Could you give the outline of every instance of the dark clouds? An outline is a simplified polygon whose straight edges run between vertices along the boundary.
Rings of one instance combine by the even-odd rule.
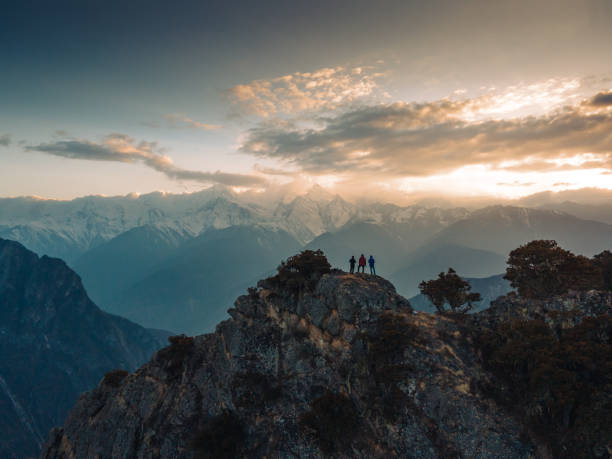
[[[581,106],[568,107],[547,115],[497,120],[469,121],[469,111],[474,105],[473,101],[455,102],[444,100],[425,104],[411,104],[401,103],[363,107],[337,116],[317,120],[323,127],[302,129],[288,122],[266,123],[251,129],[241,148],[243,152],[263,157],[282,159],[312,174],[362,173],[393,177],[424,176],[448,172],[468,165],[481,165],[495,169],[518,168],[524,171],[536,170],[540,171],[575,168],[612,168],[612,115],[609,111],[585,112]],[[563,164],[563,160],[588,153],[588,162],[580,165]]]
[[[7,147],[11,144],[12,138],[10,134],[2,134],[4,135],[0,135],[0,146]]]
[[[66,158],[99,161],[110,161],[126,163],[141,163],[175,180],[189,180],[204,183],[218,183],[231,186],[244,186],[248,187],[265,185],[266,180],[258,176],[226,173],[220,171],[212,172],[197,171],[184,169],[175,166],[170,158],[164,154],[155,142],[142,141],[137,143],[127,135],[119,134],[111,134],[100,143],[76,139],[63,140],[26,147],[26,151],[36,151]]]
[[[601,92],[594,96],[591,101],[590,103],[592,106],[601,107],[612,106],[612,91],[608,92]]]

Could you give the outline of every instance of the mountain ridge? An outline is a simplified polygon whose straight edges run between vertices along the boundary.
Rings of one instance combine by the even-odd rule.
[[[47,430],[62,421],[80,393],[95,386],[106,372],[114,368],[133,370],[149,358],[162,344],[167,334],[159,331],[151,332],[123,318],[103,312],[89,300],[77,275],[61,260],[44,256],[40,257],[16,242],[0,239],[0,377],[0,425],[4,434],[0,440],[0,457],[18,458],[37,453]]]
[[[525,339],[542,340],[543,336],[563,352],[566,341],[554,337],[563,329],[572,344],[592,346],[584,358],[601,360],[600,346],[610,337],[612,294],[593,291],[569,294],[547,300],[528,300],[512,295],[497,299],[489,309],[470,316],[415,313],[407,300],[397,294],[392,284],[381,277],[333,270],[312,284],[283,283],[278,276],[265,279],[236,300],[229,319],[218,324],[215,332],[193,338],[177,337],[135,373],[120,375],[83,395],[70,413],[64,425],[51,431],[40,458],[162,456],[187,457],[420,457],[501,457],[558,457],[564,449],[575,457],[603,457],[612,440],[609,427],[581,414],[578,430],[563,430],[563,416],[547,436],[533,430],[533,418],[548,422],[544,414],[537,415],[547,399],[513,402],[506,393],[513,381],[504,378],[503,361],[491,360],[490,353],[507,350],[496,344],[509,325],[534,332],[518,340],[519,347]],[[597,377],[589,383],[598,391],[590,404],[612,403]],[[530,356],[529,347],[512,351],[517,359]],[[594,432],[587,440],[583,436],[584,428]]]
[[[468,375],[477,373],[475,360],[458,345],[447,341],[452,350],[446,354],[433,351],[445,343],[436,330],[441,327],[452,336],[457,330],[450,321],[432,315],[414,314],[408,302],[397,294],[389,282],[377,276],[347,274],[337,271],[322,277],[312,293],[294,294],[268,280],[238,299],[229,314],[233,317],[219,324],[214,333],[184,340],[156,354],[152,361],[133,374],[124,377],[116,386],[102,385],[82,397],[69,416],[64,427],[52,431],[41,458],[100,455],[147,455],[156,450],[161,456],[189,457],[193,454],[215,454],[218,437],[208,440],[207,428],[215,423],[240,434],[232,440],[235,455],[265,456],[269,455],[322,457],[330,453],[336,457],[379,457],[394,453],[400,456],[436,457],[446,454],[474,455],[477,450],[482,454],[504,451],[505,457],[524,456],[534,447],[521,438],[519,425],[491,404],[485,409],[470,392]],[[400,399],[377,400],[376,392],[384,390],[377,378],[392,372],[412,372],[410,379],[388,392]],[[327,403],[340,404],[334,418],[317,418],[317,406]],[[399,338],[405,355],[386,343],[385,333],[394,333],[403,329]],[[126,411],[119,401],[127,396],[139,408]],[[366,336],[379,347],[374,356],[367,351]],[[456,428],[455,415],[466,422],[462,435]],[[332,425],[336,416],[347,416],[341,427]],[[205,445],[196,451],[198,439]],[[119,434],[117,419],[123,420]],[[141,398],[145,392],[156,396]]]

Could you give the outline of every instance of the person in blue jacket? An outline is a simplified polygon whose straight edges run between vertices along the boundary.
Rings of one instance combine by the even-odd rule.
[[[369,265],[371,274],[376,275],[375,266],[375,260],[371,254],[368,261]]]

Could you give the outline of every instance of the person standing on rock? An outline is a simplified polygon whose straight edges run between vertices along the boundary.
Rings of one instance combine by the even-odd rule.
[[[375,260],[371,254],[368,260],[370,271],[371,274],[376,275],[375,266]]]
[[[352,255],[349,261],[350,267],[350,274],[354,274],[354,270],[356,262],[354,255]]]
[[[361,254],[359,261],[358,271],[359,273],[360,268],[362,273],[365,273],[366,259],[364,255],[365,254]]]

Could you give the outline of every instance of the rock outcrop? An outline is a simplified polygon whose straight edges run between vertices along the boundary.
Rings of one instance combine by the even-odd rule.
[[[109,374],[96,389],[82,395],[63,426],[52,431],[42,452],[42,458],[269,457],[414,457],[533,458],[538,446],[524,433],[522,424],[482,391],[480,381],[488,379],[466,322],[449,317],[414,312],[407,301],[397,294],[393,286],[380,277],[334,271],[321,277],[313,289],[288,290],[267,279],[236,300],[230,319],[219,324],[214,333],[195,337],[174,337],[170,346],[157,352],[152,360],[132,374]]]
[[[161,346],[162,338],[129,321],[103,312],[89,300],[78,276],[61,260],[44,256],[40,258],[16,242],[0,239],[0,433],[0,458],[21,458],[38,454],[50,428],[63,422],[68,412],[82,392],[96,386],[106,372],[116,367],[132,371],[149,359]]]

